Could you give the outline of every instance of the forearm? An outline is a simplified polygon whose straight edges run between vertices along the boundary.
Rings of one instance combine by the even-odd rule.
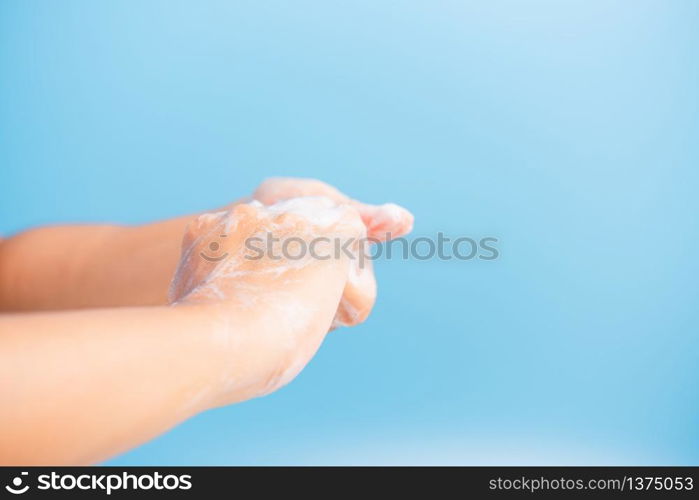
[[[0,463],[33,464],[59,464],[92,463],[142,443],[212,404],[220,374],[223,369],[217,337],[220,327],[204,306],[131,308],[0,316]]]
[[[192,215],[141,226],[86,225],[47,227],[30,230],[0,242],[0,311],[54,310],[58,309],[136,305],[160,305],[166,303],[167,289],[179,257],[181,237]]]
[[[254,296],[246,292],[239,298],[224,302],[164,306],[0,315],[0,464],[70,464],[93,463],[141,444],[189,417],[212,407],[238,402],[265,394],[289,382],[316,352],[328,330],[342,292],[346,265],[328,261],[301,271],[276,288],[260,290]]]

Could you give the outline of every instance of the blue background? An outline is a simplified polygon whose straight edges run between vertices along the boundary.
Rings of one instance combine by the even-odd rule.
[[[112,460],[110,464],[376,464],[380,463],[555,464],[699,464],[699,295],[697,255],[699,239],[699,3],[694,1],[419,1],[51,2],[5,0],[0,3],[0,230],[6,235],[36,224],[83,221],[139,223],[218,206],[248,193],[266,176],[284,175],[322,178],[363,201],[401,203],[416,213],[415,235],[456,234],[499,237],[501,257],[498,261],[378,261],[380,294],[373,317],[359,328],[331,333],[319,354],[293,384],[268,397],[202,414],[154,441]]]

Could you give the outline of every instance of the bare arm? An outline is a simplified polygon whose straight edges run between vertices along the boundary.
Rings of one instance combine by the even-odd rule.
[[[179,259],[181,236],[187,223],[196,216],[188,216],[136,227],[108,225],[84,225],[45,227],[30,230],[0,242],[0,311],[55,310],[59,309],[137,305],[166,305],[167,289]]]
[[[228,302],[188,305],[0,315],[0,464],[84,464],[99,461],[143,443],[193,415],[212,407],[237,402],[271,392],[290,380],[315,353],[329,328],[343,289],[346,271],[336,262],[306,269],[302,279],[290,285],[272,287],[276,292],[273,305],[262,301],[262,307],[253,310]],[[281,320],[276,308],[296,308],[299,304],[313,303],[313,312],[296,325]]]
[[[30,230],[0,242],[0,311],[25,311],[124,306],[161,305],[166,304],[167,290],[179,258],[182,234],[185,228],[198,215],[192,215],[135,227],[108,225],[82,225],[47,227]],[[394,238],[409,232],[412,226],[412,214],[396,206],[364,204],[350,199],[333,187],[319,181],[306,179],[272,178],[262,183],[252,196],[268,205],[281,200],[302,196],[324,196],[336,202],[352,204],[359,212],[371,237],[382,240],[389,234]],[[225,208],[230,208],[245,200],[239,200]]]
[[[91,463],[139,444],[203,409],[209,401],[197,399],[197,395],[215,380],[211,320],[207,318],[203,309],[180,310],[166,307],[152,307],[8,315],[0,317],[0,418],[0,464],[72,464]]]

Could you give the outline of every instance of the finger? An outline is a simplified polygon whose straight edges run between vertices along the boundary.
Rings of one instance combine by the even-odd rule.
[[[406,209],[398,205],[392,203],[388,203],[381,205],[374,205],[366,204],[353,200],[352,202],[359,212],[361,217],[367,228],[367,232],[369,237],[380,241],[384,241],[406,235],[413,229],[414,216]]]
[[[366,320],[370,313],[374,305],[376,298],[376,283],[371,261],[364,262],[360,265],[356,260],[350,263],[350,267],[348,279],[343,292],[342,297],[332,325],[333,329],[342,326],[354,326]]]

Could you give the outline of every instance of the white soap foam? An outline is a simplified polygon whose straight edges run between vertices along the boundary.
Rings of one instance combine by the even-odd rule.
[[[256,200],[250,204],[266,211],[269,215],[274,216],[285,214],[287,213],[297,215],[306,219],[313,224],[320,227],[325,227],[330,226],[338,222],[347,212],[347,205],[338,205],[328,198],[324,197],[302,197],[285,200],[266,207]]]

